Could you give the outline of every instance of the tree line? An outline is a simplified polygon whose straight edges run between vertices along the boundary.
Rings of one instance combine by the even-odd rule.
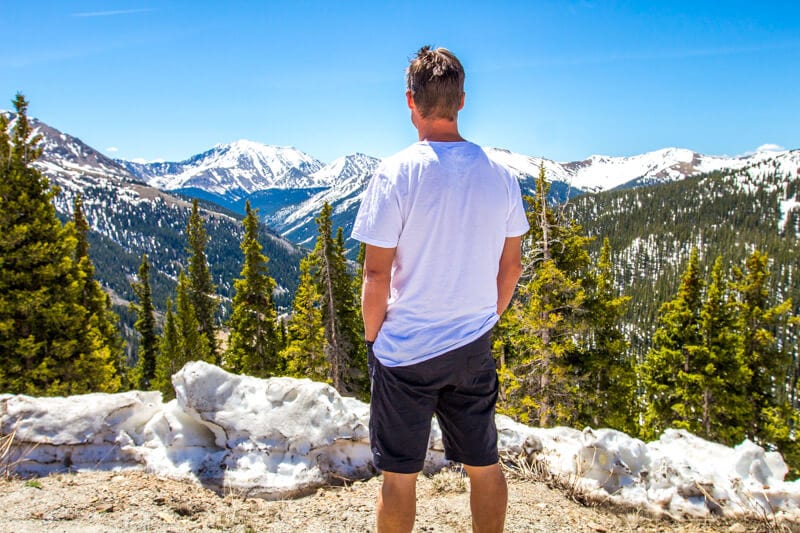
[[[162,334],[157,335],[155,313],[148,281],[149,266],[145,254],[134,287],[137,301],[131,305],[137,316],[134,327],[140,339],[137,363],[131,373],[131,386],[143,390],[160,390],[165,398],[175,397],[170,377],[189,361],[201,360],[218,365],[231,372],[259,377],[284,376],[305,377],[330,383],[341,393],[366,398],[369,388],[366,366],[366,352],[362,341],[359,291],[360,285],[348,268],[341,228],[334,239],[331,232],[331,208],[327,203],[318,218],[319,234],[315,247],[300,263],[301,276],[291,315],[279,318],[273,298],[276,283],[269,273],[267,256],[263,255],[259,237],[260,225],[257,211],[247,203],[243,238],[240,246],[245,260],[240,275],[235,281],[231,313],[223,328],[216,327],[214,313],[216,300],[205,254],[207,240],[197,202],[194,202],[187,229],[189,244],[188,269],[180,272],[174,302],[168,299]]]
[[[498,328],[495,343],[502,387],[500,410],[521,420],[543,426],[611,427],[650,441],[668,427],[682,428],[707,439],[733,446],[748,438],[769,449],[780,450],[795,475],[800,471],[800,449],[796,434],[798,419],[798,346],[800,323],[791,299],[770,287],[769,256],[754,249],[742,264],[728,265],[719,255],[709,273],[700,269],[698,248],[693,250],[673,296],[656,311],[653,340],[642,358],[637,358],[624,331],[630,326],[624,319],[630,298],[619,294],[613,273],[609,240],[605,238],[596,263],[588,252],[591,240],[563,207],[546,204],[548,186],[543,167],[537,180],[535,197],[528,197],[530,230],[524,242],[525,271],[516,296]]]
[[[259,241],[260,225],[257,212],[247,205],[241,249],[245,261],[234,285],[232,311],[221,329],[214,312],[217,302],[205,250],[209,238],[196,200],[186,228],[188,239],[186,267],[179,272],[175,294],[169,298],[162,321],[156,314],[150,284],[150,265],[145,254],[133,283],[135,327],[139,341],[136,366],[127,367],[109,298],[94,277],[80,197],[75,202],[72,222],[61,224],[51,202],[58,191],[31,164],[41,152],[26,120],[27,102],[19,95],[15,101],[18,116],[9,134],[8,121],[0,117],[0,384],[2,392],[55,395],[127,389],[160,390],[167,399],[175,395],[169,378],[188,361],[205,360],[234,372],[261,377],[284,375],[327,381],[342,393],[367,399],[369,387],[360,310],[361,260],[354,266],[346,261],[343,232],[332,228],[332,208],[326,203],[317,218],[318,236],[313,250],[301,261],[299,283],[289,316],[278,316],[273,297],[276,285]],[[776,301],[770,282],[767,254],[754,250],[742,265],[726,265],[720,257],[707,274],[699,266],[699,251],[693,251],[673,297],[659,308],[651,346],[643,357],[633,357],[624,319],[630,299],[616,288],[610,242],[605,238],[595,260],[590,252],[591,239],[560,205],[547,204],[549,186],[542,168],[536,182],[536,195],[526,198],[531,229],[523,242],[525,271],[511,305],[496,329],[493,343],[501,384],[500,411],[530,424],[610,427],[651,440],[667,427],[677,427],[726,444],[735,444],[746,438],[782,453],[796,473],[800,460],[796,439],[798,362],[795,349],[800,323],[788,298]]]
[[[770,287],[776,299],[791,297],[796,307],[800,299],[800,285],[797,281],[800,270],[800,231],[793,223],[800,210],[782,213],[781,200],[790,198],[799,199],[800,175],[783,171],[773,158],[746,169],[716,172],[653,186],[611,191],[571,198],[568,213],[582,223],[588,234],[597,238],[590,246],[590,253],[597,255],[604,237],[608,237],[615,251],[614,268],[616,283],[631,299],[624,321],[632,327],[626,331],[637,360],[641,360],[651,347],[660,306],[672,296],[680,282],[682,271],[694,247],[698,247],[701,270],[710,272],[716,257],[721,255],[729,265],[743,265],[755,249],[767,254],[770,262]]]

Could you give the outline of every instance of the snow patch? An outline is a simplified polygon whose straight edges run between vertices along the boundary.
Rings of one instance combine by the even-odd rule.
[[[368,437],[369,405],[352,398],[342,398],[330,385],[283,377],[263,379],[234,375],[207,363],[191,362],[172,377],[177,399],[163,404],[159,393],[135,391],[117,394],[94,394],[57,398],[0,395],[0,428],[4,435],[15,435],[8,458],[19,475],[38,475],[71,470],[139,468],[175,478],[189,480],[222,491],[234,489],[265,498],[282,498],[305,494],[335,481],[375,476]],[[591,495],[677,517],[715,514],[763,516],[763,512],[780,512],[800,519],[800,485],[783,481],[788,469],[780,456],[746,440],[732,448],[704,440],[685,431],[669,429],[656,441],[647,443],[611,429],[534,428],[497,415],[498,443],[502,456],[511,461],[537,462]],[[434,421],[424,470],[431,473],[446,466],[440,428]]]

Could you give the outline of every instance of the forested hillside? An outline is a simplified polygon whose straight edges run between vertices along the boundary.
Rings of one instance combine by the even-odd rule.
[[[80,195],[89,230],[87,236],[96,278],[111,296],[115,313],[120,317],[120,328],[129,359],[138,350],[138,340],[133,331],[134,317],[128,307],[133,298],[131,284],[135,279],[143,254],[147,254],[151,266],[150,281],[154,306],[160,314],[164,312],[167,298],[174,294],[180,270],[186,267],[189,255],[186,232],[193,199],[160,191],[143,183],[116,162],[79,140],[35,119],[30,119],[31,132],[40,135],[41,156],[31,163],[58,189],[53,198],[57,215],[62,222],[72,221],[74,200]],[[233,293],[233,280],[240,271],[243,259],[239,246],[243,235],[242,216],[212,203],[200,201],[209,239],[207,253],[211,275],[218,297],[217,316],[221,320],[227,315]],[[298,282],[298,264],[305,252],[264,228],[260,233],[260,241],[270,261],[269,268],[277,283],[274,299],[279,309],[288,309]],[[9,124],[9,132],[18,119],[15,113],[3,113]]]
[[[800,302],[800,203],[799,151],[793,151],[738,171],[717,172],[670,183],[580,196],[571,200],[568,209],[587,234],[596,237],[590,248],[597,254],[604,238],[609,238],[613,254],[615,279],[620,291],[632,297],[626,318],[633,352],[638,360],[649,349],[659,307],[674,295],[693,246],[699,251],[701,269],[708,271],[718,255],[722,257],[726,269],[743,264],[746,257],[755,250],[768,254],[774,297],[781,299],[791,298],[796,309]],[[785,339],[795,346],[797,340]]]
[[[54,198],[56,211],[63,222],[72,218],[72,203],[78,194],[82,195],[84,211],[91,230],[88,235],[98,280],[118,298],[117,302],[126,306],[132,295],[130,283],[137,271],[143,253],[147,253],[153,268],[151,278],[155,306],[163,310],[166,296],[174,290],[179,270],[186,264],[187,250],[186,230],[192,199],[163,192],[144,183],[122,166],[81,141],[36,119],[29,119],[33,133],[41,135],[41,157],[32,164],[60,190]],[[242,258],[239,246],[243,233],[241,222],[243,216],[212,203],[200,201],[209,236],[208,256],[211,273],[219,295],[225,300],[231,298],[233,279],[241,268]],[[265,252],[271,260],[269,269],[279,285],[275,298],[279,306],[288,307],[298,279],[298,263],[304,252],[265,229],[260,236]],[[15,113],[4,113],[12,127],[16,119]]]

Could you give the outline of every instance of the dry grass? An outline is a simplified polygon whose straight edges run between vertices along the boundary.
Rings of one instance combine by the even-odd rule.
[[[764,533],[800,533],[800,524],[789,521],[779,516],[771,509],[765,509],[754,495],[750,495],[750,503],[745,517],[741,517],[737,523],[731,519],[718,516],[701,519],[684,518],[675,517],[666,511],[661,512],[615,501],[588,491],[579,483],[580,472],[566,476],[560,476],[551,472],[545,461],[535,457],[517,456],[503,456],[500,462],[507,476],[522,480],[543,483],[549,488],[559,490],[573,501],[587,507],[602,507],[624,517],[631,531],[635,531],[640,524],[656,521],[673,524],[699,522],[725,528],[730,527],[732,531],[738,531],[737,527],[742,527],[741,531]],[[721,504],[712,499],[712,503],[716,504],[721,511]],[[706,497],[711,498],[707,493]]]
[[[18,419],[10,433],[0,435],[0,476],[7,481],[15,477],[16,467],[26,461],[26,457],[39,445],[32,445],[16,458],[12,460],[14,448],[14,443],[19,426],[20,421]]]
[[[583,488],[580,482],[580,473],[571,474],[567,476],[553,474],[543,459],[521,455],[516,457],[508,456],[501,457],[501,465],[506,475],[525,481],[531,481],[543,483],[549,488],[561,491],[569,499],[587,507],[591,507],[610,504],[609,500],[591,493]]]
[[[468,490],[466,475],[462,467],[456,468],[444,468],[437,473],[430,477],[433,488],[437,493],[462,493]]]

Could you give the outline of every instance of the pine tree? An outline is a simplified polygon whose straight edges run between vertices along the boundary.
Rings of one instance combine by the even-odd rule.
[[[32,164],[41,153],[40,136],[33,136],[27,116],[27,102],[19,93],[13,103],[17,112],[12,134],[8,135],[8,120],[0,115],[0,257],[0,391],[41,395],[73,394],[94,391],[116,392],[120,385],[112,349],[89,309],[82,305],[87,271],[78,267],[75,253],[78,243],[74,223],[63,226],[56,216],[52,198],[58,193]]]
[[[315,281],[320,298],[320,308],[325,335],[324,352],[330,368],[330,382],[338,392],[366,396],[368,387],[368,379],[366,369],[366,355],[362,340],[363,334],[359,320],[353,282],[347,268],[347,261],[344,254],[344,241],[341,227],[337,232],[337,237],[333,238],[331,217],[333,209],[326,202],[316,220],[318,227],[318,236],[315,247],[310,256],[310,271]]]
[[[241,245],[244,256],[244,263],[241,273],[241,277],[234,282],[235,293],[232,312],[228,325],[230,330],[229,345],[224,359],[225,367],[231,371],[261,377],[267,377],[278,374],[282,369],[278,354],[281,342],[277,329],[279,326],[272,296],[276,283],[269,275],[267,266],[268,258],[260,252],[262,248],[258,241],[259,227],[257,211],[251,210],[249,200],[246,204],[246,216],[243,222],[245,232]]]
[[[182,366],[183,357],[180,352],[180,341],[172,301],[168,298],[166,304],[166,312],[163,333],[159,340],[154,376],[151,386],[153,390],[161,391],[165,400],[170,400],[175,396],[170,377],[177,372]]]
[[[700,315],[702,300],[703,282],[699,268],[698,250],[694,248],[692,252],[675,299],[664,304],[659,313],[658,322],[653,341],[654,346],[647,354],[640,370],[645,396],[645,405],[642,430],[642,436],[647,439],[654,439],[666,428],[677,423],[685,422],[690,409],[685,402],[689,392],[685,390],[686,383],[681,377],[681,373],[687,374],[691,369],[693,347],[701,346]]]
[[[711,278],[704,295],[699,301],[695,289],[705,284],[699,279],[695,252],[685,275],[682,290],[671,308],[662,315],[661,328],[655,333],[661,350],[650,351],[646,362],[645,385],[650,392],[651,407],[660,404],[653,401],[652,392],[668,386],[670,394],[669,412],[664,414],[665,405],[661,405],[663,419],[653,422],[654,418],[647,418],[646,430],[651,438],[656,436],[655,426],[661,429],[670,426],[684,429],[708,439],[730,444],[738,443],[744,438],[745,424],[749,410],[744,392],[751,375],[741,358],[741,341],[736,327],[735,310],[729,296],[728,282],[724,277],[722,257],[718,257],[711,271]],[[673,365],[669,379],[654,384],[655,369],[659,368],[662,377],[669,369],[662,367],[670,357]],[[679,315],[680,319],[668,321]],[[697,276],[690,282],[687,278]]]
[[[217,362],[217,343],[214,320],[216,302],[214,296],[215,287],[212,281],[206,255],[206,247],[209,240],[199,211],[198,200],[194,199],[191,213],[187,228],[189,246],[187,251],[190,255],[188,271],[190,280],[189,293],[201,330],[205,336],[214,362]]]
[[[80,295],[79,304],[88,311],[88,322],[87,326],[98,331],[100,335],[100,345],[109,352],[121,382],[127,380],[127,367],[125,363],[123,342],[118,329],[119,317],[112,310],[110,297],[102,288],[99,282],[94,278],[94,266],[89,254],[88,234],[90,227],[83,213],[83,203],[81,194],[77,194],[74,200],[73,211],[73,225],[75,229],[77,241],[74,257],[77,270],[76,275],[80,285]]]
[[[351,347],[348,357],[347,367],[345,373],[345,382],[350,392],[357,394],[363,399],[368,399],[370,386],[367,368],[367,349],[364,340],[363,323],[360,300],[363,256],[355,275],[351,275],[348,267],[344,237],[342,227],[337,227],[335,252],[340,268],[338,279],[337,296],[337,307],[344,333],[348,339]]]
[[[792,314],[792,302],[788,299],[772,306],[770,301],[768,256],[756,250],[747,258],[744,271],[738,269],[734,271],[734,283],[737,294],[737,306],[743,346],[743,360],[753,375],[746,392],[747,401],[752,408],[746,434],[755,441],[765,445],[778,447],[788,459],[794,471],[800,470],[800,445],[793,429],[800,420],[789,402],[787,377],[793,363],[781,347],[775,334],[784,322],[796,322],[797,318]]]
[[[584,375],[580,367],[580,337],[586,334],[587,293],[583,285],[590,262],[587,247],[591,239],[582,235],[580,226],[565,218],[563,210],[558,211],[547,204],[549,187],[543,166],[536,182],[536,197],[526,199],[531,207],[527,214],[532,229],[523,243],[525,272],[517,296],[504,316],[499,329],[501,338],[494,343],[498,347],[501,364],[499,372],[502,390],[501,411],[516,416],[525,422],[532,421],[544,426],[577,423],[580,401],[579,393]]]
[[[287,325],[288,340],[286,348],[281,352],[281,359],[284,361],[287,375],[295,377],[307,377],[316,381],[331,382],[330,364],[326,357],[325,348],[325,332],[322,322],[322,314],[320,308],[321,298],[312,274],[313,257],[309,256],[303,259],[300,264],[300,282],[295,294],[293,305],[293,310]]]
[[[690,418],[684,411],[684,420],[675,425],[684,428],[707,439],[731,445],[739,443],[744,438],[746,421],[749,410],[745,390],[752,374],[741,359],[741,340],[736,327],[736,311],[729,295],[728,281],[724,277],[722,256],[716,258],[700,314],[701,345],[696,348],[688,347],[692,352],[692,370],[681,375],[687,383],[686,389],[693,388],[693,394],[683,402],[684,406],[693,404],[691,411],[696,415]]]
[[[174,398],[174,390],[171,384],[171,377],[190,361],[200,361],[213,362],[206,336],[202,332],[189,293],[189,281],[182,270],[179,275],[175,306],[169,298],[166,303],[164,330],[159,340],[153,380],[151,384],[151,389],[161,391],[166,400]]]
[[[137,363],[133,373],[133,386],[141,390],[150,390],[154,387],[153,382],[156,372],[156,361],[158,357],[159,342],[156,330],[155,308],[153,304],[149,276],[150,265],[146,254],[143,253],[137,281],[130,284],[139,303],[131,303],[129,308],[136,313],[137,317],[134,327],[140,338]]]
[[[178,281],[176,299],[176,315],[175,319],[177,335],[177,356],[172,362],[172,367],[180,370],[188,361],[203,361],[214,363],[208,340],[201,328],[192,300],[190,283],[183,271],[180,272]]]
[[[769,280],[768,257],[756,249],[746,261],[745,270],[736,269],[734,273],[738,298],[738,313],[741,318],[740,324],[743,340],[743,356],[753,375],[747,394],[754,409],[749,433],[753,436],[762,435],[761,419],[761,410],[782,403],[784,391],[779,381],[788,374],[789,361],[783,360],[774,335],[775,327],[782,316],[791,312],[791,301],[785,301],[776,306],[770,306],[769,297]]]
[[[605,238],[595,270],[587,280],[591,282],[587,303],[589,327],[583,346],[580,366],[586,374],[586,386],[581,392],[583,404],[580,422],[596,427],[610,427],[631,434],[638,430],[635,409],[630,408],[635,404],[635,386],[636,378],[634,365],[628,352],[629,345],[620,327],[630,297],[618,295],[615,288],[610,241]]]

